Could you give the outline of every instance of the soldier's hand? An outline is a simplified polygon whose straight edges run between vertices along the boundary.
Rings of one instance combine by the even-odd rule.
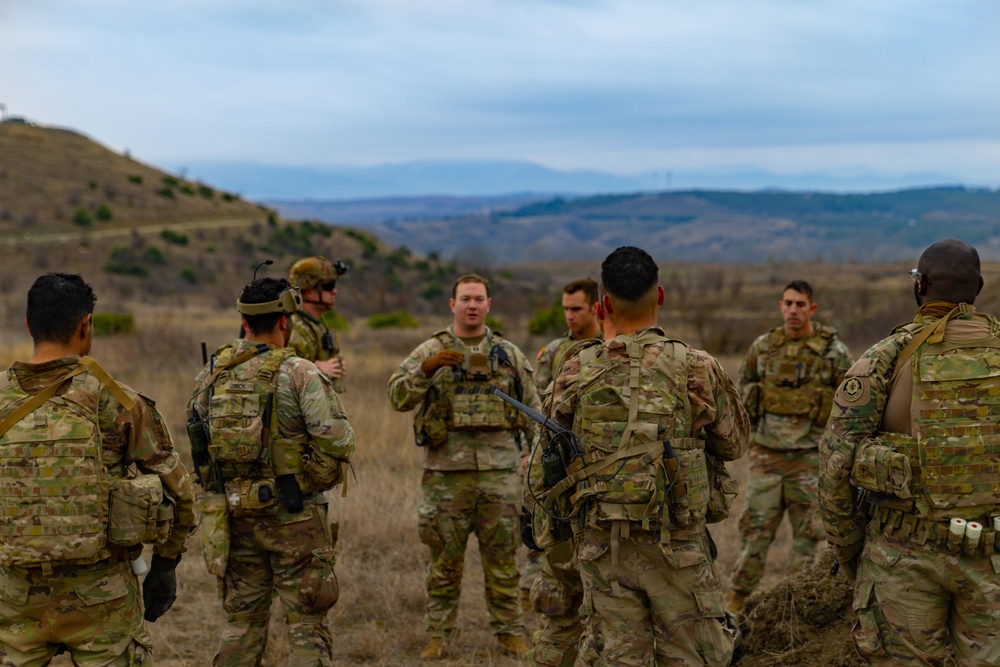
[[[344,367],[343,360],[335,357],[330,359],[321,361],[319,360],[313,363],[331,379],[338,379],[344,375]]]
[[[464,355],[454,350],[443,350],[421,363],[421,369],[427,377],[431,377],[437,370],[445,366],[456,366],[464,363],[465,359]]]
[[[142,593],[144,610],[144,619],[150,622],[154,622],[170,609],[176,599],[177,582],[176,577],[176,567],[180,560],[180,555],[176,560],[153,554],[151,565],[142,586]]]
[[[837,546],[836,548],[840,570],[852,581],[856,580],[857,576],[858,563],[864,546],[864,539],[845,545]]]

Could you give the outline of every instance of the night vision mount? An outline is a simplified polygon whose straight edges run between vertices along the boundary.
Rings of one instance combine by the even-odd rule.
[[[339,259],[337,259],[332,262],[332,265],[338,277],[343,275],[347,273],[349,269],[349,266]]]

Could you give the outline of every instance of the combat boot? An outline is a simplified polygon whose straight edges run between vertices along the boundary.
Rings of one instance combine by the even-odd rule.
[[[507,655],[518,658],[523,658],[529,651],[530,647],[521,635],[497,635],[497,647],[500,652]]]
[[[748,593],[736,590],[731,590],[726,601],[726,610],[735,615],[741,614],[743,609],[746,598],[750,595]]]
[[[439,660],[444,658],[447,653],[446,645],[444,637],[432,637],[421,653],[421,660]]]

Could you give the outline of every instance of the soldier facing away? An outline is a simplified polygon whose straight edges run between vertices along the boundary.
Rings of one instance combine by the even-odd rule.
[[[76,666],[152,666],[152,640],[143,621],[155,621],[171,607],[176,597],[176,567],[195,522],[192,480],[173,448],[169,433],[152,400],[113,380],[91,357],[95,295],[78,274],[50,273],[39,277],[28,291],[26,324],[35,346],[29,362],[15,362],[0,382],[0,653],[0,665],[46,666],[57,653],[67,651]],[[143,543],[155,543],[151,566],[143,584],[140,603],[138,575],[146,567],[141,558]]]
[[[806,565],[823,535],[816,516],[818,473],[818,444],[830,412],[834,392],[851,364],[849,351],[832,327],[817,324],[811,320],[818,307],[809,282],[795,279],[785,286],[779,305],[784,324],[754,340],[740,369],[739,388],[754,431],[750,452],[750,467],[746,491],[746,505],[739,522],[743,546],[732,574],[732,587],[727,606],[732,613],[741,612],[746,597],[757,588],[764,574],[767,553],[785,513],[789,514],[793,537],[787,572],[793,572]]]
[[[581,609],[596,637],[581,650],[581,659],[592,665],[667,665],[686,664],[729,665],[734,641],[726,621],[721,584],[714,567],[711,543],[705,522],[722,519],[735,495],[732,478],[718,476],[724,461],[737,459],[746,452],[749,424],[735,387],[714,357],[667,337],[657,325],[658,310],[665,297],[654,260],[638,247],[620,247],[602,262],[603,305],[617,336],[568,359],[554,382],[551,417],[580,436],[581,457],[567,468],[566,494],[551,491],[571,502],[577,556],[586,594]]]
[[[336,299],[338,278],[349,270],[340,260],[332,263],[324,257],[316,256],[302,259],[293,264],[289,272],[289,282],[300,289],[302,297],[302,306],[291,316],[293,327],[289,347],[293,348],[297,356],[311,361],[334,381],[334,387],[338,393],[344,393],[345,387],[344,383],[345,367],[340,351],[338,336],[330,330],[323,316],[334,307]]]
[[[290,316],[300,304],[299,291],[283,279],[260,278],[243,287],[237,305],[246,337],[221,349],[215,362],[199,374],[188,417],[208,424],[210,460],[198,472],[206,492],[199,499],[203,553],[210,572],[219,578],[219,591],[225,615],[220,647],[213,663],[216,667],[259,667],[265,650],[272,597],[281,599],[288,621],[292,664],[312,667],[332,664],[333,642],[326,615],[340,595],[334,569],[335,559],[324,492],[344,481],[346,467],[355,449],[355,436],[329,377],[308,360],[297,357],[287,345],[291,332]]]
[[[912,274],[918,308],[914,322],[897,327],[890,336],[875,344],[852,366],[836,394],[834,409],[821,443],[820,508],[828,539],[837,549],[841,571],[856,579],[854,607],[859,619],[852,634],[859,653],[872,665],[1000,665],[1000,539],[1000,409],[1000,322],[992,316],[977,312],[972,305],[983,286],[977,250],[958,239],[943,239],[926,248]]]
[[[414,426],[417,444],[426,448],[418,526],[420,540],[431,548],[426,580],[428,643],[421,655],[422,659],[442,659],[449,650],[447,640],[455,629],[466,545],[471,532],[478,537],[484,572],[487,608],[499,651],[521,657],[527,652],[518,597],[518,572],[515,562],[519,502],[521,498],[520,461],[537,428],[491,392],[495,387],[537,409],[541,408],[531,366],[517,347],[484,324],[491,304],[488,281],[470,273],[456,279],[449,303],[455,322],[417,347],[391,376],[388,387],[391,405],[400,412],[418,408]]]
[[[540,615],[540,623],[533,639],[533,646],[527,657],[528,664],[571,667],[575,663],[582,630],[579,608],[583,600],[583,587],[571,540],[541,551],[529,550],[528,566],[522,577],[522,591],[527,587],[530,591],[530,607]],[[540,350],[536,358],[537,365],[536,378],[539,390],[544,395],[548,395],[551,383],[571,349],[581,341],[600,338],[601,324],[596,313],[599,307],[598,284],[591,277],[572,281],[563,288],[562,305],[568,330],[565,335],[552,341]]]

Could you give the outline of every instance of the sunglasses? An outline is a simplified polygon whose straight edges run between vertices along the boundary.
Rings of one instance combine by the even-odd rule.
[[[320,287],[325,291],[331,291],[335,289],[337,281],[331,281],[320,284]]]
[[[926,274],[920,272],[918,269],[914,268],[909,271],[909,276],[910,274],[912,280],[916,283],[922,278],[924,279],[925,283],[930,286],[931,282]]]

